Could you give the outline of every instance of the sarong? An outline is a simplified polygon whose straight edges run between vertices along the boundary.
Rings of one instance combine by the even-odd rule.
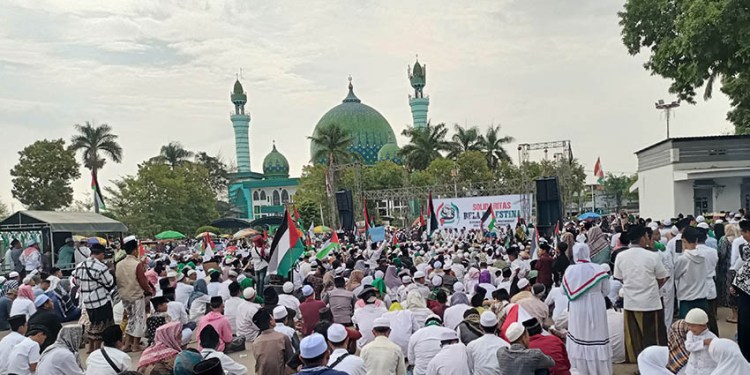
[[[684,319],[688,312],[695,308],[703,309],[706,314],[710,316],[709,308],[707,299],[703,298],[689,301],[679,300],[679,318]]]
[[[130,336],[139,338],[144,336],[146,328],[146,300],[144,298],[133,301],[122,301],[124,310],[128,318],[125,333]]]
[[[629,363],[636,363],[638,356],[644,348],[654,345],[667,346],[667,338],[666,329],[664,325],[664,314],[663,310],[647,311],[634,311],[624,310],[624,320],[626,355],[626,361]]]
[[[99,341],[103,340],[102,333],[105,329],[114,324],[113,312],[111,302],[107,302],[107,304],[95,309],[86,309],[86,310],[90,323],[87,328],[87,335],[90,340]]]

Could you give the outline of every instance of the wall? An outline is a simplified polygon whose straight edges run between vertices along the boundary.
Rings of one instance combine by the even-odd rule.
[[[673,181],[672,165],[666,165],[660,167],[638,172],[638,179],[639,209],[640,216],[664,219],[675,216],[675,192],[672,188],[675,184]],[[691,198],[688,207],[692,204],[692,191]]]
[[[673,203],[674,201],[674,210],[669,214],[662,218],[674,217],[681,212],[685,215],[690,215],[694,214],[694,195],[693,180],[689,180],[687,181],[683,181],[673,182],[674,190]]]
[[[717,184],[726,186],[722,189],[714,188],[714,211],[717,212],[722,210],[727,211],[735,211],[741,206],[741,189],[742,177],[735,177],[733,178],[720,178],[714,179]]]

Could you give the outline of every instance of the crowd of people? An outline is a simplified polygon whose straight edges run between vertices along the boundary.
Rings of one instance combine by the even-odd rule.
[[[742,212],[706,217],[683,216],[657,221],[627,215],[564,224],[560,233],[541,234],[523,221],[490,232],[445,227],[428,234],[424,228],[388,230],[387,239],[374,244],[363,235],[345,234],[339,249],[321,255],[325,238],[316,239],[286,276],[267,272],[271,250],[265,239],[220,244],[218,248],[182,245],[144,252],[134,235],[121,240],[112,260],[105,259],[106,248],[102,244],[65,242],[65,261],[77,264],[68,278],[57,268],[43,266],[37,244],[30,240],[22,250],[16,241],[9,253],[13,270],[1,279],[0,328],[11,331],[0,341],[0,374],[148,374],[314,374],[318,375],[461,374],[611,374],[615,363],[637,363],[641,374],[750,374],[750,223]],[[737,326],[735,341],[718,338],[718,307],[731,308],[729,322]],[[226,354],[251,352],[256,366],[250,370]],[[82,349],[89,353],[84,363],[78,354]],[[735,332],[722,332],[724,337],[733,337]],[[133,351],[141,354],[131,361]]]

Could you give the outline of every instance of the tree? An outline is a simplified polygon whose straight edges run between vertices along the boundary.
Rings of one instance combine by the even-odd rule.
[[[457,180],[459,181],[472,183],[487,182],[491,180],[493,176],[489,168],[486,160],[483,154],[478,151],[468,151],[459,155],[456,162],[457,164]]]
[[[433,126],[428,123],[426,127],[422,128],[407,128],[401,134],[410,138],[410,142],[401,148],[400,153],[405,165],[411,170],[423,170],[427,168],[433,160],[442,157],[442,152],[450,152],[452,149],[452,144],[446,140],[447,129],[443,123]]]
[[[750,33],[750,13],[745,0],[687,1],[665,0],[628,0],[619,14],[623,42],[631,55],[639,54],[644,47],[650,49],[650,56],[644,67],[652,73],[671,80],[669,91],[691,104],[695,103],[696,90],[705,85],[704,100],[711,98],[714,81],[720,78],[722,90],[730,99],[733,109],[728,112],[727,119],[734,124],[737,133],[750,133],[750,63],[747,46]]]
[[[426,171],[431,177],[435,184],[440,185],[451,184],[455,182],[455,178],[454,173],[457,167],[455,161],[444,158],[438,158],[433,160],[427,168]]]
[[[328,199],[327,199],[325,178],[327,171],[327,166],[323,165],[308,165],[303,167],[297,191],[294,197],[295,205],[299,202],[312,202],[318,214],[307,217],[308,221],[312,217],[319,216],[321,206],[323,210],[324,217],[328,218],[329,210]]]
[[[91,171],[92,177],[97,175],[97,171],[101,169],[105,164],[105,157],[116,163],[120,163],[122,159],[122,149],[117,140],[118,136],[112,133],[111,127],[107,124],[103,124],[96,126],[87,121],[84,126],[78,124],[74,125],[78,133],[71,138],[71,144],[70,148],[75,152],[82,150],[82,159],[84,167]],[[93,202],[95,212],[99,213],[99,204],[94,195]]]
[[[184,164],[186,162],[188,162],[191,157],[193,157],[194,153],[185,149],[179,142],[172,141],[166,145],[161,147],[159,155],[150,159],[150,161],[168,164],[173,169]]]
[[[348,162],[353,159],[353,155],[348,149],[352,144],[353,140],[349,131],[337,124],[333,123],[318,129],[319,130],[312,136],[308,137],[315,147],[315,151],[311,158],[314,163],[325,163],[331,165]]]
[[[115,188],[110,189],[110,209],[116,218],[124,223],[135,233],[144,236],[151,236],[164,230],[174,230],[184,233],[194,233],[198,227],[218,218],[213,191],[208,182],[208,171],[201,165],[190,163],[175,167],[165,164],[147,161],[139,166],[137,174],[114,181]]]
[[[514,141],[514,137],[508,136],[500,137],[500,125],[489,127],[484,135],[480,135],[478,141],[479,149],[484,152],[486,158],[490,169],[495,169],[501,161],[511,161],[510,156],[504,148],[504,145]]]
[[[623,200],[633,200],[637,198],[637,194],[630,193],[630,187],[634,184],[637,179],[637,175],[626,175],[616,176],[611,173],[607,173],[602,185],[603,192],[609,201],[614,201],[615,209],[618,213],[623,207]]]
[[[211,156],[204,152],[198,152],[195,156],[195,162],[200,165],[201,165],[208,171],[209,177],[209,183],[217,198],[226,197],[229,179],[228,178],[229,173],[226,164],[218,157]]]
[[[474,127],[465,128],[457,124],[454,124],[455,133],[452,137],[452,150],[448,156],[452,158],[457,156],[462,153],[468,151],[475,151],[480,149],[478,142],[479,140],[478,128]]]
[[[11,194],[29,209],[34,210],[54,210],[70,205],[73,198],[73,188],[69,185],[71,181],[80,177],[79,165],[75,159],[75,150],[65,148],[65,142],[61,139],[49,141],[45,140],[36,141],[19,152],[19,162],[10,171],[13,186]]]
[[[1,220],[9,216],[11,213],[9,210],[7,205],[2,201],[0,201],[0,220]]]
[[[370,167],[366,168],[363,172],[364,185],[363,189],[368,190],[386,189],[399,188],[404,186],[406,172],[404,168],[389,160],[381,161]]]

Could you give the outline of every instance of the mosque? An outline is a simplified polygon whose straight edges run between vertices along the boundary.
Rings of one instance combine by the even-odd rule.
[[[238,218],[253,220],[269,216],[279,216],[284,214],[285,204],[293,201],[299,182],[299,177],[289,177],[289,164],[287,159],[279,150],[274,142],[271,150],[264,159],[262,173],[251,171],[249,129],[251,118],[245,110],[247,96],[238,78],[229,97],[235,109],[229,116],[234,130],[237,171],[230,174],[229,198],[238,211]],[[399,147],[392,127],[383,115],[375,109],[363,103],[354,93],[354,89],[350,76],[347,94],[342,103],[328,110],[320,119],[311,134],[316,135],[320,129],[335,123],[348,131],[354,140],[348,150],[360,156],[365,165],[372,165],[380,161],[389,160],[400,164]],[[429,98],[423,95],[423,89],[426,83],[426,66],[416,61],[413,67],[407,68],[407,74],[414,92],[409,98],[414,128],[421,128],[427,125]],[[316,145],[311,143],[311,156],[316,152]]]

